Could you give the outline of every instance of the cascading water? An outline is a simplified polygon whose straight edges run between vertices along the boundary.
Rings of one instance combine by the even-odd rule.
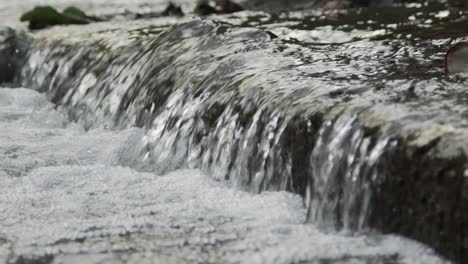
[[[36,34],[30,39],[20,39],[29,43],[22,51],[16,83],[44,92],[53,103],[64,107],[72,121],[76,121],[86,129],[128,129],[134,126],[145,128],[140,142],[134,142],[130,157],[124,160],[138,171],[163,174],[182,168],[200,169],[215,180],[227,182],[241,189],[257,193],[268,191],[291,191],[306,197],[308,221],[327,229],[344,229],[348,231],[377,229],[406,235],[429,244],[453,259],[462,259],[466,248],[463,234],[455,235],[465,223],[464,204],[456,201],[463,192],[464,180],[464,152],[455,150],[452,143],[455,139],[465,142],[466,121],[461,118],[464,109],[453,92],[462,93],[463,83],[439,79],[432,66],[424,61],[427,54],[434,56],[433,46],[423,46],[397,37],[399,33],[380,29],[370,32],[367,37],[376,39],[354,40],[352,31],[332,31],[327,33],[351,36],[338,44],[323,42],[313,30],[299,28],[318,16],[298,18],[246,13],[244,17],[216,17],[210,22],[184,18],[178,21],[160,19],[53,28]],[[450,109],[433,106],[436,100],[458,106]],[[438,184],[435,191],[429,193],[435,178]],[[437,45],[442,47],[451,40],[442,39]],[[315,31],[326,31],[325,27],[314,26]],[[420,38],[432,33],[421,31]],[[421,99],[413,101],[416,91]],[[419,183],[423,189],[415,195]],[[423,218],[427,225],[418,225]],[[455,246],[446,245],[451,240]],[[450,91],[439,88],[448,86]]]
[[[176,170],[160,176],[155,174],[136,171],[142,160],[137,159],[141,140],[146,137],[144,129],[132,128],[115,131],[104,129],[84,130],[82,126],[69,121],[66,113],[49,102],[44,95],[29,89],[15,88],[0,88],[0,187],[2,191],[0,195],[0,263],[7,263],[75,263],[150,263],[154,262],[175,263],[318,263],[411,264],[415,263],[434,264],[446,263],[424,246],[396,236],[366,235],[345,236],[334,232],[325,234],[312,225],[304,225],[306,212],[299,196],[285,192],[265,192],[259,195],[253,195],[211,180],[197,170]]]

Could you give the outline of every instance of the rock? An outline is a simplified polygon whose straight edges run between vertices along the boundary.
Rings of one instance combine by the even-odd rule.
[[[181,7],[174,4],[175,3],[170,2],[166,8],[161,14],[163,16],[184,16],[184,12],[182,11]]]
[[[196,6],[194,12],[200,15],[221,14],[226,14],[238,12],[244,10],[245,10],[245,8],[239,4],[230,0],[219,0],[214,3],[212,1],[208,0],[201,0],[199,1],[198,1]]]
[[[245,8],[241,5],[231,0],[221,0],[217,1],[217,10],[221,13],[232,13],[239,12],[245,10]]]
[[[10,82],[13,80],[15,71],[16,64],[15,59],[16,52],[15,43],[15,33],[11,28],[0,27],[0,82]]]
[[[87,16],[84,12],[79,9],[75,7],[69,7],[65,9],[61,14],[55,9],[50,6],[37,6],[32,10],[22,15],[20,19],[23,22],[29,21],[29,28],[33,30],[42,29],[50,26],[59,25],[82,24],[87,24],[96,20],[91,17]]]
[[[62,13],[64,15],[68,15],[66,16],[72,17],[78,20],[86,20],[87,16],[83,11],[75,7],[69,7],[65,9],[64,10]]]
[[[215,7],[211,5],[210,1],[206,0],[202,0],[198,1],[194,10],[194,13],[198,14],[203,16],[217,13],[217,11]]]

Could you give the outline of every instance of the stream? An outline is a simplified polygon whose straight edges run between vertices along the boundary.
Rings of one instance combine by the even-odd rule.
[[[467,176],[468,130],[465,76],[444,76],[443,61],[446,48],[466,36],[467,11],[438,2],[401,4],[390,7],[324,11],[302,4],[282,11],[272,11],[257,3],[252,10],[226,15],[135,18],[135,14],[164,10],[165,3],[146,1],[132,3],[97,1],[72,1],[91,15],[112,17],[110,21],[71,26],[59,26],[24,34],[25,26],[13,18],[38,1],[29,0],[19,4],[2,1],[0,6],[1,24],[13,27],[16,69],[13,81],[0,90],[0,170],[1,182],[0,259],[8,263],[84,263],[315,263],[350,264],[451,263],[462,263],[468,251],[464,230],[468,227]],[[177,2],[187,12],[193,8],[193,1]],[[63,9],[69,1],[48,1]]]

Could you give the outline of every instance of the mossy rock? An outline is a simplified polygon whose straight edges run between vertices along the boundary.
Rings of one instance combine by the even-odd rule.
[[[74,17],[80,19],[87,19],[88,16],[81,10],[77,8],[72,6],[65,9],[65,10],[61,13],[70,17]]]
[[[42,29],[50,26],[59,25],[82,24],[87,24],[97,20],[88,16],[81,10],[75,7],[69,7],[65,9],[61,14],[57,10],[50,6],[37,6],[32,10],[22,15],[20,19],[23,22],[29,21],[29,29]]]

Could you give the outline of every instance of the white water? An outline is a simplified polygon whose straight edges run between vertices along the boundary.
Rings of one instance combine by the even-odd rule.
[[[46,254],[54,254],[54,263],[100,263],[104,262],[157,263],[294,263],[304,261],[311,263],[391,263],[425,264],[446,263],[433,254],[430,249],[418,243],[392,235],[347,236],[343,234],[323,234],[311,224],[303,224],[306,213],[299,196],[283,192],[268,192],[258,195],[238,191],[201,174],[198,170],[181,170],[162,175],[134,171],[138,161],[132,158],[144,131],[136,128],[120,131],[93,130],[86,132],[77,124],[69,123],[66,116],[46,100],[44,96],[32,90],[0,88],[0,264],[20,255],[30,258]]]

